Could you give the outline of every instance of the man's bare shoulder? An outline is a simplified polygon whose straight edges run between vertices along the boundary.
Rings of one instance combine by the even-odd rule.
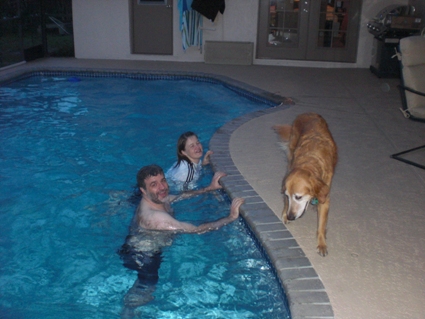
[[[150,230],[175,230],[179,227],[176,227],[179,222],[173,218],[172,214],[172,210],[169,204],[168,197],[167,200],[164,204],[164,210],[159,210],[152,207],[146,202],[142,200],[138,208],[139,224],[142,228]]]
[[[153,230],[170,230],[169,226],[168,225],[174,218],[170,216],[167,212],[159,211],[148,211],[150,212],[145,212],[142,216],[140,225],[144,228],[146,229]]]

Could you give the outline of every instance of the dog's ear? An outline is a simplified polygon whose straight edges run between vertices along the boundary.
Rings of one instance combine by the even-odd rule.
[[[329,194],[330,189],[328,185],[325,184],[322,180],[318,179],[317,178],[315,185],[315,195],[318,200],[321,204],[325,203],[326,200]]]
[[[282,183],[281,190],[281,194],[285,194],[286,190],[286,178],[283,178]]]

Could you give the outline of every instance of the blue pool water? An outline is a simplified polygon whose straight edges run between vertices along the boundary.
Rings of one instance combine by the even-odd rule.
[[[197,132],[206,150],[212,134],[226,122],[243,114],[270,106],[246,98],[218,84],[187,80],[164,80],[146,81],[123,78],[71,77],[58,75],[46,77],[35,76],[0,87],[0,319],[39,318],[118,318],[122,310],[124,296],[136,278],[136,272],[126,269],[116,252],[124,241],[136,204],[131,199],[134,192],[135,176],[139,168],[155,162],[167,170],[175,160],[175,149],[178,136],[187,129]],[[284,295],[271,268],[260,252],[243,223],[239,220],[217,231],[201,235],[178,234],[171,246],[165,247],[154,301],[138,309],[137,318],[285,318],[289,317]],[[198,224],[228,215],[229,201],[223,191],[175,203],[176,218]],[[207,169],[200,184],[205,185],[211,180],[212,172]]]

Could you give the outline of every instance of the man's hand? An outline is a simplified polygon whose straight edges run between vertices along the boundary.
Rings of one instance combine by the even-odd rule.
[[[226,173],[222,172],[216,172],[213,177],[211,183],[207,188],[208,191],[210,191],[222,188],[221,184],[219,182],[220,178],[227,175]]]
[[[230,217],[234,220],[238,218],[239,216],[239,210],[240,206],[244,203],[244,199],[242,198],[234,198],[232,202],[229,217]]]
[[[244,199],[240,198],[235,198],[232,202],[229,215],[225,217],[215,221],[202,224],[198,226],[195,226],[191,225],[190,227],[186,227],[184,230],[187,232],[196,233],[203,233],[221,228],[221,227],[230,223],[234,221],[239,217],[239,213],[240,207],[244,202]]]

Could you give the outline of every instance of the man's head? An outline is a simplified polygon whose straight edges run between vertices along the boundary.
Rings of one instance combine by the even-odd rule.
[[[167,182],[165,178],[163,170],[160,166],[154,164],[148,166],[142,167],[139,171],[137,175],[137,183],[143,195],[150,199],[155,203],[161,203],[164,198],[168,196],[168,190],[169,190]]]
[[[137,185],[141,188],[146,189],[146,187],[145,180],[149,177],[151,176],[164,175],[163,169],[159,166],[155,164],[145,166],[140,169],[137,174]]]

